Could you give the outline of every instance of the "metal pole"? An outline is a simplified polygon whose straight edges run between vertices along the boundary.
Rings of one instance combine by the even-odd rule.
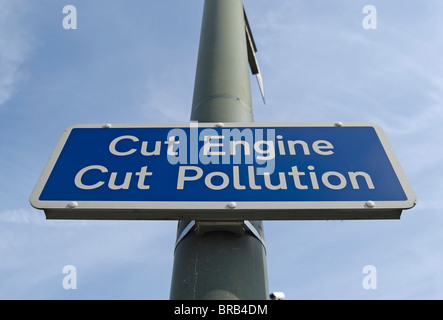
[[[194,221],[179,221],[178,226],[171,287],[170,299],[175,300],[225,299],[264,300],[268,298],[268,288],[263,228],[262,221],[216,222]],[[253,122],[253,117],[250,86],[244,12],[242,0],[205,0],[194,92],[191,121],[208,122]]]

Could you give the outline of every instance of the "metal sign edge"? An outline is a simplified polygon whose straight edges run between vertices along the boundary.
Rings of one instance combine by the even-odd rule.
[[[34,208],[43,210],[48,209],[62,209],[69,208],[69,202],[76,200],[72,199],[64,201],[41,201],[39,198],[52,171],[73,129],[80,128],[95,128],[105,130],[111,128],[188,128],[194,126],[205,128],[220,127],[283,127],[337,127],[338,131],[342,127],[372,127],[375,131],[407,197],[405,201],[377,201],[372,209],[367,206],[367,201],[371,201],[371,198],[364,201],[322,201],[310,202],[306,201],[276,202],[262,202],[242,201],[236,202],[239,206],[234,210],[256,210],[260,209],[271,210],[296,210],[311,209],[315,210],[328,209],[344,210],[351,209],[364,209],[373,210],[377,208],[384,209],[410,209],[414,207],[417,201],[415,193],[382,127],[370,122],[296,122],[262,123],[258,122],[250,123],[203,123],[191,122],[185,123],[145,124],[141,123],[135,124],[79,124],[70,126],[64,130],[42,172],[30,196],[30,203]],[[125,210],[123,209],[144,211],[155,210],[190,210],[194,209],[209,210],[221,210],[226,208],[227,202],[175,201],[162,202],[130,201],[79,201],[76,210]]]

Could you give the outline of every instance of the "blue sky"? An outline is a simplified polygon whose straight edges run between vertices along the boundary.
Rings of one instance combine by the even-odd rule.
[[[202,0],[185,1],[59,0],[0,0],[0,242],[0,299],[168,299],[172,269],[176,222],[150,221],[46,221],[43,212],[31,208],[28,198],[63,129],[77,123],[182,123],[189,122],[203,4]],[[438,0],[337,0],[333,1],[281,0],[277,1],[245,0],[245,6],[259,51],[258,56],[264,79],[267,104],[263,106],[256,82],[252,79],[255,122],[370,121],[383,127],[419,199],[416,208],[404,212],[400,221],[265,221],[269,286],[271,291],[284,291],[288,299],[443,299],[441,211],[443,153],[441,149],[443,110],[443,29],[441,22],[443,3]],[[78,30],[65,30],[62,25],[64,5],[76,5],[78,17]],[[66,290],[62,287],[64,265],[76,265],[78,290]],[[377,290],[364,290],[362,269],[367,264],[377,268]],[[377,7],[377,30],[365,30],[362,25],[364,5]]]

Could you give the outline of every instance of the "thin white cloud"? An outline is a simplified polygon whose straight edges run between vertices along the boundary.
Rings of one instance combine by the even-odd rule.
[[[169,63],[168,67],[174,71],[173,73],[164,71],[163,69],[159,69],[154,72],[149,74],[145,83],[144,91],[139,94],[138,103],[137,103],[139,111],[149,122],[162,122],[179,123],[188,122],[191,112],[194,72],[194,68],[184,67],[180,64],[173,64]],[[182,84],[186,81],[186,85]]]
[[[10,1],[6,0],[0,0],[0,107],[11,98],[18,84],[22,78],[21,66],[25,61],[31,49],[31,40],[27,34],[23,24],[20,19],[21,12],[28,6],[21,0]]]
[[[78,271],[79,290],[77,294],[100,298],[107,295],[115,297],[131,295],[131,287],[126,288],[126,292],[119,291],[114,293],[104,289],[106,286],[119,287],[124,291],[127,284],[125,281],[140,282],[136,273],[127,274],[125,277],[118,276],[120,271],[139,264],[151,270],[161,271],[165,273],[155,277],[163,282],[168,283],[171,271],[176,225],[174,222],[158,222],[158,221],[66,221],[66,220],[45,220],[43,212],[31,209],[8,210],[0,212],[0,299],[34,299],[72,298],[72,293],[63,289],[62,280],[66,276],[61,272],[64,265],[74,265]],[[167,298],[167,289],[162,290],[162,296]],[[154,243],[162,245],[152,245]],[[162,250],[167,250],[166,254]]]
[[[35,224],[39,225],[45,223],[43,212],[41,212],[34,210],[17,209],[17,210],[11,209],[13,210],[7,210],[0,213],[0,223],[4,223],[25,224]]]

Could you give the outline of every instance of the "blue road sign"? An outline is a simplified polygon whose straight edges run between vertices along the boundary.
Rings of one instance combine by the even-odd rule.
[[[415,206],[416,197],[382,129],[372,124],[364,123],[335,124],[331,123],[282,123],[190,124],[150,125],[76,125],[65,130],[31,196],[31,203],[35,208],[44,209],[48,218],[85,219],[187,219],[198,220],[303,219],[346,219],[399,218],[402,210]]]

